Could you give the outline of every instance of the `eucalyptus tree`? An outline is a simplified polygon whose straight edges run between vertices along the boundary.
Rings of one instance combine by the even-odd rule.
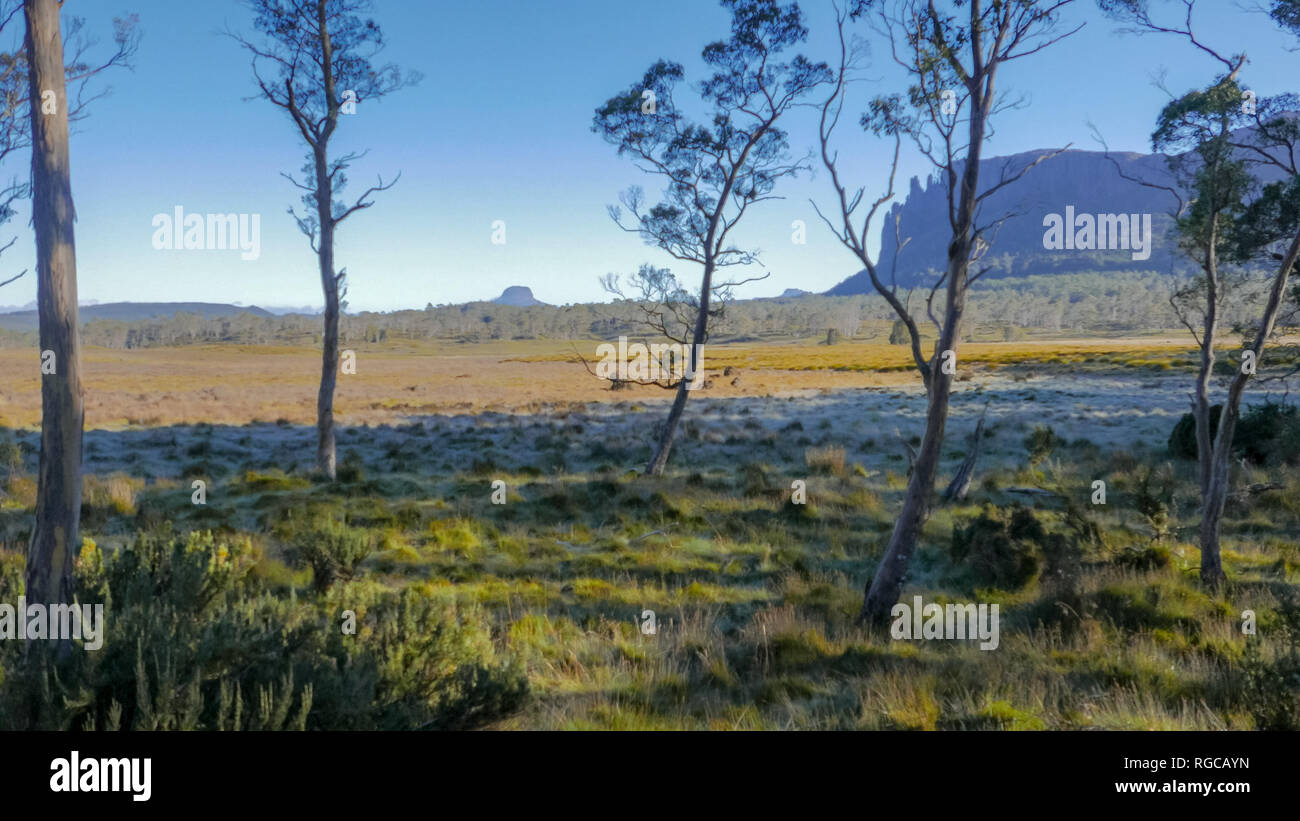
[[[285,112],[309,151],[300,179],[283,175],[303,191],[304,214],[289,210],[317,257],[320,281],[324,297],[321,376],[317,404],[317,471],[332,480],[336,473],[334,396],[339,368],[339,320],[346,289],[346,269],[335,271],[335,237],[340,224],[357,212],[374,204],[370,197],[392,187],[398,178],[386,183],[381,179],[350,203],[334,199],[347,185],[346,171],[363,153],[332,154],[330,146],[340,123],[340,114],[418,82],[419,75],[388,64],[377,67],[371,62],[385,45],[380,27],[368,14],[373,10],[371,0],[251,0],[255,28],[263,37],[259,43],[237,34],[229,35],[252,54],[252,69],[261,97]],[[274,77],[263,75],[263,65],[276,73]]]
[[[688,301],[694,315],[685,340],[690,354],[684,377],[671,384],[676,392],[668,417],[645,470],[649,475],[662,475],[708,337],[710,318],[717,314],[714,302],[745,281],[716,281],[718,269],[757,263],[760,252],[734,244],[734,229],[752,206],[774,198],[777,182],[809,168],[806,159],[793,158],[780,121],[818,86],[830,81],[829,68],[800,54],[784,60],[785,51],[805,41],[808,33],[797,3],[783,5],[774,0],[720,0],[732,15],[730,38],[707,44],[701,57],[712,73],[695,88],[708,114],[707,124],[692,122],[676,102],[675,92],[685,73],[682,65],[660,59],[638,81],[597,108],[592,129],[645,172],[662,178],[665,186],[660,202],[647,206],[642,188],[632,186],[619,197],[630,219],[616,206],[610,208],[611,217],[621,229],[635,233],[676,260],[701,266],[698,296]],[[676,289],[670,289],[672,302],[665,310],[673,314],[686,303]]]
[[[73,562],[79,547],[84,400],[81,378],[73,198],[71,184],[69,120],[83,116],[88,103],[103,92],[86,97],[87,81],[103,70],[127,63],[139,43],[134,18],[119,18],[114,20],[115,49],[105,61],[93,65],[83,57],[88,42],[80,37],[81,21],[70,21],[69,32],[74,45],[69,62],[60,19],[63,3],[58,0],[27,0],[21,5],[0,6],[0,31],[14,19],[20,7],[26,24],[22,51],[0,55],[0,88],[6,107],[0,126],[0,159],[23,146],[31,149],[31,184],[13,183],[0,195],[0,223],[11,217],[15,200],[31,194],[36,253],[42,408],[41,439],[35,521],[27,556],[26,595],[29,601],[52,604],[71,602]],[[25,93],[16,83],[26,74]]]
[[[1072,1],[1038,2],[1031,0],[857,0],[851,9],[837,10],[840,58],[831,92],[823,104],[820,126],[821,155],[835,198],[835,213],[822,219],[866,270],[876,291],[886,300],[905,330],[914,363],[928,395],[925,425],[900,513],[878,568],[865,593],[859,622],[885,623],[901,593],[913,553],[932,504],[970,286],[992,269],[982,262],[1007,214],[986,219],[981,207],[987,199],[1063,149],[1047,151],[1015,167],[1004,164],[996,181],[981,181],[983,149],[995,115],[1016,103],[997,93],[1002,66],[1035,55],[1074,31],[1059,32],[1060,14]],[[867,245],[874,215],[892,197],[902,140],[907,139],[935,168],[946,193],[946,216],[951,232],[946,266],[925,299],[925,312],[938,334],[932,353],[923,352],[921,333],[910,306],[893,281],[886,284]],[[909,78],[907,92],[876,95],[859,121],[867,131],[894,139],[893,160],[882,195],[871,201],[864,196],[865,186],[853,189],[843,180],[832,141],[858,61],[848,43],[844,27],[849,19],[869,15],[889,40],[890,53]],[[945,298],[937,314],[935,297],[942,290]]]
[[[1248,62],[1246,53],[1226,54],[1208,45],[1192,26],[1196,0],[1170,3],[1182,10],[1166,23],[1146,0],[1099,0],[1101,8],[1139,34],[1174,34],[1220,65],[1221,72],[1209,86],[1175,97],[1161,110],[1152,139],[1153,149],[1169,154],[1176,185],[1166,187],[1176,202],[1176,231],[1181,252],[1196,264],[1197,276],[1172,299],[1177,315],[1199,346],[1199,363],[1191,402],[1196,434],[1201,513],[1199,533],[1201,583],[1213,589],[1224,581],[1220,542],[1221,521],[1229,491],[1232,443],[1246,388],[1262,367],[1265,348],[1273,335],[1286,302],[1288,285],[1300,255],[1300,176],[1297,159],[1300,129],[1295,113],[1300,100],[1291,93],[1260,99],[1242,86],[1241,75]],[[1230,379],[1217,423],[1212,414],[1212,378],[1224,334],[1221,314],[1225,301],[1262,267],[1268,267],[1265,301],[1257,320],[1242,327],[1243,351]],[[1294,0],[1273,0],[1269,9],[1274,20],[1291,33],[1300,33],[1300,5]]]

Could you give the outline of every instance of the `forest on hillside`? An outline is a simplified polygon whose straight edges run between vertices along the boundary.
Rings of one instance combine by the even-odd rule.
[[[969,338],[997,337],[1004,329],[1059,334],[1137,333],[1178,328],[1178,320],[1169,299],[1188,280],[1171,275],[1137,271],[1124,273],[1056,274],[984,281],[971,288],[967,309]],[[396,340],[450,340],[466,342],[523,339],[600,339],[645,333],[641,304],[631,299],[612,302],[521,307],[482,302],[454,305],[429,305],[423,310],[345,313],[340,318],[340,340],[351,343]],[[836,331],[841,339],[872,339],[880,333],[866,324],[894,320],[893,310],[875,293],[855,296],[808,295],[783,298],[730,300],[710,332],[715,341],[804,338]],[[82,327],[85,344],[117,349],[200,344],[320,344],[320,317],[300,314],[267,317],[250,314],[212,318],[181,312],[168,319],[88,321]],[[1244,287],[1229,294],[1221,316],[1227,327],[1247,320],[1260,288]],[[29,347],[36,334],[0,331],[0,347]],[[912,292],[913,318],[923,322],[926,290],[918,288]],[[942,292],[935,296],[936,309],[944,303]],[[1289,313],[1283,326],[1295,322]]]

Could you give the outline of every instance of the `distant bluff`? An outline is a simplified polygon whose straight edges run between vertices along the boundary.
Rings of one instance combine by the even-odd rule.
[[[495,304],[523,307],[547,304],[536,299],[528,286],[508,286],[500,296],[491,301]]]

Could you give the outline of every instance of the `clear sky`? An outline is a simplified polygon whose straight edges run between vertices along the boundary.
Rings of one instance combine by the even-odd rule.
[[[607,272],[632,272],[642,261],[669,266],[691,283],[699,274],[614,227],[605,210],[629,184],[659,189],[589,129],[594,109],[661,57],[684,63],[689,82],[703,78],[700,49],[728,32],[728,14],[713,0],[377,0],[375,13],[389,44],[380,58],[423,73],[423,82],[344,117],[335,142],[339,150],[370,150],[349,172],[354,196],[377,177],[402,172],[400,183],[343,224],[336,261],[349,272],[351,309],[384,310],[494,298],[508,285],[529,285],[540,300],[558,304],[606,299],[596,279]],[[134,70],[105,77],[112,95],[97,102],[71,141],[80,293],[82,301],[206,301],[285,306],[321,304],[314,256],[286,210],[300,195],[279,173],[301,168],[305,149],[285,114],[254,94],[248,57],[222,30],[251,31],[251,12],[232,0],[71,0],[64,13],[82,16],[108,50],[114,14],[137,12],[143,35]],[[1218,65],[1175,37],[1124,37],[1085,0],[1065,18],[1086,28],[1061,44],[1005,68],[1000,87],[1027,99],[1024,108],[1001,115],[987,156],[1064,145],[1095,149],[1087,123],[1095,123],[1114,150],[1148,150],[1149,132],[1165,96],[1151,81],[1163,69],[1168,87],[1179,93],[1212,80]],[[740,296],[770,296],[792,287],[821,292],[857,270],[853,260],[816,218],[807,199],[828,202],[825,174],[785,184],[783,200],[762,204],[748,215],[737,241],[763,250],[761,267],[771,278],[745,287]],[[1202,0],[1196,23],[1204,39],[1226,51],[1246,50],[1251,60],[1242,80],[1262,96],[1284,91],[1300,65],[1289,40],[1262,15],[1243,12],[1235,0]],[[242,261],[237,251],[155,251],[152,218],[179,205],[187,212],[261,214],[261,257]],[[891,146],[842,127],[839,147],[848,172],[875,193],[883,182]],[[836,59],[831,0],[801,2],[812,35],[805,52],[816,59]],[[25,209],[1,231],[20,239],[0,260],[0,279],[35,265],[28,213]],[[897,72],[878,45],[871,74],[882,81],[859,86],[854,111],[872,94],[898,87]],[[811,150],[816,132],[812,111],[800,111],[787,124],[795,150]],[[35,298],[34,272],[0,291],[0,303],[19,306]],[[907,155],[899,184],[930,170],[918,156]],[[25,176],[29,158],[16,154],[0,174]],[[791,242],[791,222],[807,222],[807,244]],[[492,221],[506,221],[506,245],[492,244]]]

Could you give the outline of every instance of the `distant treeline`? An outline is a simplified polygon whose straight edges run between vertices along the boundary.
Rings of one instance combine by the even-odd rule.
[[[971,336],[1002,327],[1052,332],[1122,332],[1180,328],[1179,322],[1170,305],[1170,294],[1185,281],[1169,275],[1138,272],[1031,276],[978,283],[970,294],[965,326]],[[343,315],[340,331],[342,343],[443,339],[468,342],[520,339],[607,339],[621,335],[647,335],[636,304],[625,302],[519,307],[482,302],[384,313],[366,312]],[[171,318],[129,321],[95,320],[82,326],[82,343],[112,348],[131,348],[223,343],[312,345],[320,342],[321,318],[313,315],[258,316],[251,314],[209,319],[180,312]],[[713,327],[713,341],[753,338],[771,339],[808,337],[836,330],[842,339],[880,333],[866,324],[893,321],[892,313],[882,298],[875,294],[833,297],[814,295],[785,298],[740,300],[727,304],[723,318]],[[1239,288],[1236,303],[1225,306],[1226,327],[1247,319],[1251,295]],[[0,332],[0,345],[11,347],[36,345],[36,332]],[[910,306],[919,323],[925,324],[927,290],[917,289],[912,294]],[[941,316],[942,292],[935,298],[934,313]]]

